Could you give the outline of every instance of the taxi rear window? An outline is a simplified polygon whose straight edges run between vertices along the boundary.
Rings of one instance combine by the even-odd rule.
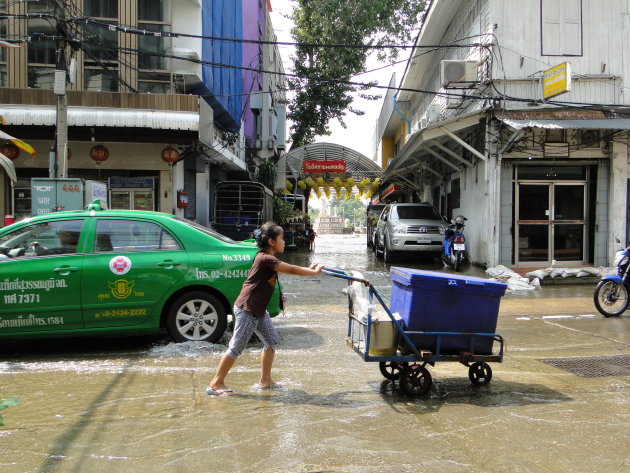
[[[201,232],[211,236],[217,239],[226,243],[236,243],[235,241],[228,237],[215,231],[201,225],[193,221],[177,217],[175,219]]]

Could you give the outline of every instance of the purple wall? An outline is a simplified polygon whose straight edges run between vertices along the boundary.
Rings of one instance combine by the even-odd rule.
[[[260,0],[242,0],[243,36],[244,39],[260,40],[265,40],[266,24],[266,6],[260,7]],[[259,69],[263,68],[261,52],[266,50],[267,46],[249,43],[243,43],[242,61],[244,67]],[[246,94],[262,90],[262,74],[258,72],[243,70],[242,75],[243,93]],[[255,137],[255,128],[254,116],[249,105],[249,95],[243,95],[243,107],[244,111],[243,115],[245,138],[251,142]]]

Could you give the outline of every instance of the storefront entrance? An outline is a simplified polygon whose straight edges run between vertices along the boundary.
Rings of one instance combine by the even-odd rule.
[[[582,264],[587,260],[588,238],[588,184],[587,177],[588,167],[578,167],[522,166],[517,171],[515,214],[516,223],[515,239],[516,255],[516,264],[520,266],[543,266],[550,265],[552,261]]]

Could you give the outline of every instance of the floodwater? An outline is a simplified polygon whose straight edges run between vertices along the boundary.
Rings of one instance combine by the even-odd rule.
[[[400,393],[395,382],[384,380],[376,363],[367,363],[346,346],[347,300],[342,291],[347,282],[334,277],[293,277],[281,276],[288,300],[286,313],[274,319],[282,339],[274,365],[275,379],[283,384],[279,389],[256,391],[252,386],[258,379],[260,344],[252,344],[237,361],[227,381],[238,394],[230,397],[210,397],[204,393],[225,346],[200,343],[171,344],[165,337],[140,337],[6,343],[0,346],[0,397],[18,396],[22,402],[1,412],[5,426],[0,428],[0,472],[235,472],[277,473],[486,472],[593,472],[630,471],[630,379],[627,374],[601,377],[580,377],[545,363],[541,359],[630,355],[630,316],[608,319],[598,316],[587,297],[592,288],[547,289],[503,297],[498,329],[508,343],[503,364],[492,363],[493,377],[489,385],[473,386],[468,379],[466,367],[456,363],[439,363],[430,367],[434,385],[426,397],[410,398]],[[302,265],[312,262],[361,271],[386,298],[390,293],[388,266],[366,249],[363,237],[323,235],[317,238],[315,251],[283,254],[284,261]],[[442,271],[439,261],[403,261],[395,265]],[[478,277],[484,273],[474,266],[464,271]]]

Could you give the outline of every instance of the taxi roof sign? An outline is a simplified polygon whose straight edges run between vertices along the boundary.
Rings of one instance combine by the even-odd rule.
[[[570,63],[565,62],[543,72],[543,98],[548,99],[553,97],[571,91],[571,72]]]

